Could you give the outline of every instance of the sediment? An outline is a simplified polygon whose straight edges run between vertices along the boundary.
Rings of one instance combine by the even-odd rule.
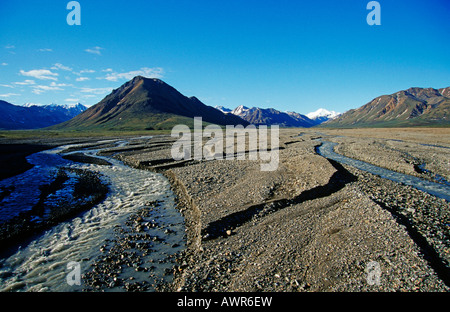
[[[296,129],[283,129],[280,135],[280,162],[277,170],[272,172],[260,172],[260,160],[223,160],[174,162],[170,156],[171,142],[147,150],[143,148],[115,156],[133,167],[161,172],[170,180],[178,199],[178,207],[185,218],[188,237],[188,247],[178,258],[173,283],[165,285],[160,289],[167,291],[449,291],[448,268],[448,225],[449,203],[417,190],[323,158],[315,152],[320,134]],[[370,283],[371,265],[374,261],[380,268],[379,283]],[[386,151],[374,148],[371,152],[374,159]]]
[[[133,167],[161,173],[170,181],[176,197],[176,205],[184,217],[187,237],[187,248],[175,256],[175,264],[172,268],[173,281],[157,284],[157,291],[255,291],[300,292],[309,291],[352,292],[371,291],[446,292],[450,290],[449,269],[450,207],[448,202],[418,190],[327,159],[315,153],[319,137],[339,143],[336,152],[385,168],[435,181],[436,175],[448,177],[447,148],[450,143],[444,140],[440,129],[436,142],[431,142],[433,131],[416,131],[417,138],[407,131],[378,132],[357,130],[354,136],[339,137],[344,133],[329,130],[280,129],[279,169],[271,172],[261,172],[261,160],[173,160],[170,150],[174,140],[167,136],[135,141],[131,145],[104,150],[102,154],[114,157]],[[115,264],[106,262],[96,264],[99,269],[109,272]],[[136,284],[129,283],[129,290],[140,291],[145,289]],[[413,166],[424,163],[428,172],[420,172]],[[434,143],[440,147],[419,145],[427,142]],[[114,259],[122,259],[118,248]],[[119,241],[128,247],[133,241]],[[380,271],[373,272],[373,264],[377,265]],[[90,279],[94,287],[98,281]]]

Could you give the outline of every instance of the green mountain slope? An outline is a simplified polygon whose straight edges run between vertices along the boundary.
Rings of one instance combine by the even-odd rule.
[[[353,109],[348,111],[337,118],[321,125],[323,127],[399,127],[422,126],[450,126],[450,87],[441,89],[425,88],[412,88],[394,93],[390,95],[384,95],[376,98],[358,109]]]
[[[194,97],[187,97],[183,95],[174,88],[159,79],[151,79],[138,76],[114,90],[101,101],[73,119],[53,127],[52,129],[87,130],[137,130],[170,129],[175,125],[180,124],[193,125],[193,117],[202,117],[204,122],[222,125],[234,125],[241,124],[245,126],[247,122],[236,116],[226,115],[212,107],[206,105]]]

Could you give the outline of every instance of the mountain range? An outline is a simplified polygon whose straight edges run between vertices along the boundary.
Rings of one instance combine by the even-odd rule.
[[[320,109],[316,112],[310,113],[310,116],[306,115],[307,116],[294,112],[282,112],[272,108],[265,108],[253,107],[251,108],[241,105],[232,110],[221,106],[216,106],[215,108],[227,114],[232,114],[238,116],[252,124],[259,125],[278,125],[282,127],[312,127],[337,116],[337,113],[328,111],[324,109]]]
[[[0,129],[10,130],[43,128],[64,122],[74,117],[88,108],[79,103],[75,105],[59,105],[55,104],[45,105],[26,104],[23,106],[14,105],[5,101],[0,100]]]
[[[170,129],[177,124],[193,125],[193,117],[202,117],[203,122],[221,125],[245,125],[249,124],[237,116],[225,114],[203,103],[195,97],[187,97],[183,95],[174,88],[159,79],[137,76],[113,91],[98,103],[70,120],[55,126],[51,129],[75,129],[130,130]]]
[[[311,127],[323,122],[323,119],[311,119],[306,116],[293,112],[281,112],[272,108],[265,109],[256,107],[248,108],[244,106],[239,106],[232,111],[223,107],[214,108],[203,103],[196,97],[187,97],[160,79],[137,76],[113,91],[98,103],[67,122],[51,127],[55,129],[91,129],[138,130],[169,129],[178,124],[193,125],[193,117],[200,116],[204,122],[221,125],[278,125],[282,127]]]
[[[303,115],[296,113],[292,113],[282,112],[272,108],[264,108],[254,107],[250,108],[240,105],[229,113],[240,117],[245,120],[251,124],[258,125],[278,125],[281,127],[311,127],[315,125],[314,121]]]
[[[336,118],[321,125],[325,127],[398,127],[425,126],[450,126],[450,87],[438,89],[430,88],[421,88],[415,87],[388,95],[384,95],[374,98],[373,100],[359,108],[350,110]]]
[[[438,89],[428,88],[411,88],[388,95],[383,95],[356,109],[352,109],[342,114],[322,109],[304,115],[294,112],[282,112],[272,108],[246,107],[241,105],[232,110],[221,106],[213,107],[204,104],[197,97],[187,97],[160,79],[137,76],[113,91],[98,103],[88,108],[81,104],[70,106],[52,104],[41,106],[30,104],[18,106],[0,100],[0,129],[33,129],[38,128],[80,130],[147,130],[170,129],[179,124],[193,126],[193,117],[201,117],[204,123],[223,125],[278,125],[282,127],[311,127],[315,126],[326,127],[395,127],[418,126],[450,126],[450,87]]]
[[[329,111],[325,109],[321,108],[313,112],[306,114],[306,116],[312,120],[313,120],[318,124],[320,124],[336,118],[337,117],[341,115],[341,114],[334,111]]]

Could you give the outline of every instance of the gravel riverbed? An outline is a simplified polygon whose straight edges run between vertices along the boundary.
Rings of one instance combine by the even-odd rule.
[[[118,146],[104,141],[102,155],[119,159],[129,166],[163,174],[170,182],[175,198],[164,205],[157,201],[148,202],[128,216],[124,223],[114,228],[114,234],[99,247],[101,254],[83,275],[84,291],[233,291],[317,292],[368,291],[446,292],[450,290],[450,207],[448,202],[418,190],[327,159],[317,154],[318,138],[339,143],[336,152],[385,168],[434,181],[437,175],[448,178],[448,133],[441,129],[375,131],[370,130],[340,131],[305,129],[280,129],[279,165],[276,171],[261,172],[261,160],[219,160],[201,161],[172,159],[171,150],[174,139],[166,136],[136,139],[126,146]],[[183,214],[185,224],[164,224],[155,217],[173,204]],[[95,159],[73,155],[77,160],[90,162]],[[427,171],[422,172],[414,166],[425,163]],[[98,143],[92,142],[92,149],[98,147]],[[423,143],[432,143],[439,146],[428,146]]]
[[[133,166],[161,172],[168,177],[177,196],[177,206],[186,218],[187,248],[175,256],[174,282],[161,284],[161,291],[448,291],[448,254],[448,224],[449,203],[443,200],[416,190],[328,160],[316,154],[317,138],[320,134],[309,131],[300,136],[300,129],[282,129],[280,133],[280,162],[277,170],[272,172],[260,172],[259,160],[217,160],[198,162],[177,163],[170,159],[170,144],[127,152],[116,156]],[[376,268],[377,279],[373,280],[373,264]]]

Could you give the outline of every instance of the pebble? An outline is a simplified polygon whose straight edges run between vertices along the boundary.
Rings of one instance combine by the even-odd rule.
[[[180,254],[178,265],[163,272],[175,275],[175,281],[182,281],[183,287],[179,284],[165,285],[163,289],[182,291],[348,291],[396,291],[400,290],[449,291],[419,254],[419,249],[412,242],[406,231],[390,213],[374,203],[378,201],[390,209],[396,209],[403,215],[414,222],[424,234],[444,234],[438,225],[450,224],[446,216],[439,215],[438,210],[448,211],[448,203],[424,195],[402,185],[387,183],[377,177],[344,167],[359,179],[324,197],[313,198],[303,203],[289,203],[279,208],[268,204],[261,216],[239,226],[239,230],[234,232],[227,227],[218,228],[224,235],[211,239],[208,233],[203,233],[203,240],[198,236],[200,243]],[[250,202],[259,203],[274,195],[295,194],[317,189],[326,184],[336,171],[328,161],[316,155],[314,148],[317,144],[311,140],[311,136],[304,134],[298,143],[290,144],[280,153],[281,169],[295,177],[273,174],[261,174],[257,163],[250,161],[213,161],[170,169],[186,188],[187,199],[181,198],[188,204],[180,209],[186,214],[191,211],[190,201],[196,203],[200,212],[200,224],[204,227],[212,221],[229,216]],[[365,271],[367,263],[374,259],[382,265],[384,282],[377,288],[368,285]],[[434,235],[433,247],[441,253],[444,247],[439,247],[445,235]],[[137,161],[150,159],[151,152],[126,156]],[[189,238],[192,233],[192,223],[187,225],[186,233]],[[298,136],[298,130],[285,129],[293,132],[290,141]],[[341,228],[332,235],[326,234],[333,228]],[[171,158],[162,150],[159,155]],[[422,274],[427,277],[423,280],[417,277]],[[290,179],[296,180],[290,184],[286,183]],[[129,284],[127,289],[134,289]]]

